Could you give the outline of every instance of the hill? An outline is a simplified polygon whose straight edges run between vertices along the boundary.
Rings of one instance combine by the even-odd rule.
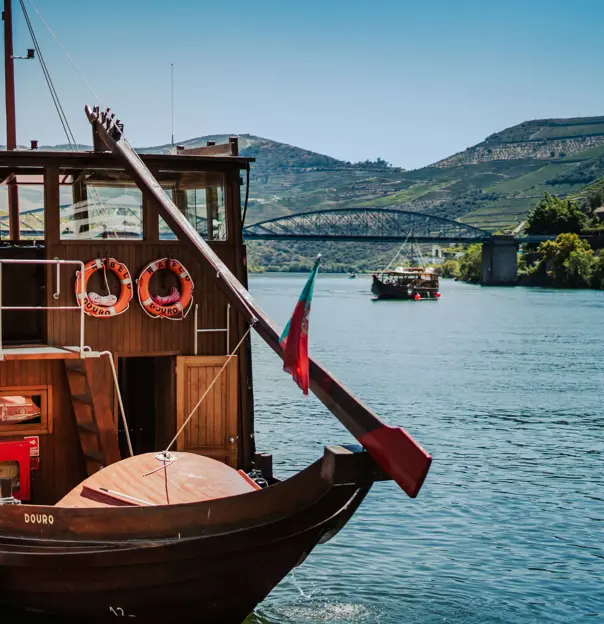
[[[479,144],[445,158],[427,167],[411,171],[391,166],[383,160],[352,163],[269,139],[248,134],[239,135],[240,154],[257,159],[252,168],[247,223],[293,213],[341,207],[379,206],[424,212],[459,220],[492,231],[512,228],[522,221],[545,191],[562,196],[576,196],[604,175],[604,117],[531,120],[490,135]],[[282,266],[288,254],[293,257],[289,264],[294,267],[312,251],[308,245],[268,243],[263,246],[251,245],[250,258],[257,266]],[[360,246],[342,245],[333,248],[333,268],[344,270],[358,257],[358,266],[368,267],[371,263],[372,249],[361,251]],[[204,146],[209,139],[219,144],[228,140],[228,133],[192,138],[180,143],[186,147]],[[140,148],[141,152],[169,152],[171,145]],[[390,246],[384,246],[379,255],[387,256]],[[63,145],[44,149],[66,149]]]
[[[421,169],[409,171],[390,166],[383,161],[351,163],[252,135],[240,135],[240,154],[258,159],[252,169],[248,222],[299,212],[342,207],[380,206],[423,212],[460,220],[493,231],[514,227],[522,221],[544,191],[563,196],[574,194],[604,175],[604,117],[535,120],[522,123],[489,136],[483,142]],[[188,147],[203,145],[207,140],[226,141],[229,135],[215,135],[190,140],[183,144]],[[167,150],[170,146],[158,146],[147,151]]]

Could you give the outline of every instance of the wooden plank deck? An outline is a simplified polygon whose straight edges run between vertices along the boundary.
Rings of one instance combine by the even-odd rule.
[[[68,347],[62,348],[45,345],[37,345],[33,346],[4,347],[0,352],[4,360],[35,360],[58,359],[74,359],[80,357],[79,352],[72,350]]]

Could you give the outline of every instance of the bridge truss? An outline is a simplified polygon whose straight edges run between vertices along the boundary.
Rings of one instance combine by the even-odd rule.
[[[248,240],[337,240],[341,241],[390,242],[403,241],[409,238],[417,242],[443,243],[454,242],[464,243],[485,242],[491,239],[491,233],[450,219],[414,212],[374,207],[325,210],[288,215],[248,225],[243,230],[243,237]]]

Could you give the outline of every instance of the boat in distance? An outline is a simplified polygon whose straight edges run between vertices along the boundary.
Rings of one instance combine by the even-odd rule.
[[[396,269],[381,272],[372,276],[372,285],[371,289],[375,300],[382,299],[394,299],[420,301],[425,300],[436,300],[440,299],[439,284],[439,278],[437,270],[433,268],[415,267],[397,267]]]

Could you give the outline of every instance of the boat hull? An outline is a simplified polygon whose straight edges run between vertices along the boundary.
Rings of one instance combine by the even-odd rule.
[[[416,295],[419,295],[420,300],[438,300],[439,288],[401,286],[392,284],[384,283],[374,275],[371,290],[375,299],[408,300],[416,300]]]
[[[238,624],[261,602],[292,568],[300,564],[318,543],[326,541],[341,529],[365,497],[373,481],[367,453],[358,453],[364,466],[352,476],[348,467],[344,479],[325,458],[288,480],[260,491],[207,502],[158,507],[123,507],[108,509],[88,509],[23,506],[0,506],[0,519],[3,527],[0,539],[0,605],[18,614],[33,613],[83,620],[119,615],[141,617],[162,615],[211,623]]]

